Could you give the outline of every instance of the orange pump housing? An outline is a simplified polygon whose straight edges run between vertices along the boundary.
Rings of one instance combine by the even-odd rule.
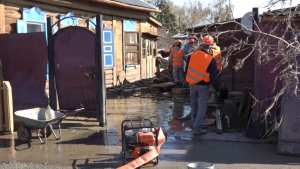
[[[133,151],[130,152],[133,157],[135,158],[139,158],[140,156],[141,148],[142,150],[143,146],[135,146]],[[149,148],[154,149],[155,149],[155,146],[148,146]],[[153,161],[148,162],[150,163]]]
[[[138,133],[139,141],[139,142],[145,144],[154,145],[155,143],[155,137],[153,133],[152,132],[142,133],[144,132],[140,132]]]
[[[138,145],[135,146],[133,151],[131,151],[131,154],[136,158],[140,157],[141,154],[140,154],[143,147],[149,147],[151,149],[155,149],[155,146],[154,145],[156,140],[155,139],[154,133],[150,132],[145,132],[147,133],[141,132],[138,133],[139,144],[145,144],[148,146]],[[148,162],[151,163],[152,163],[152,161]]]

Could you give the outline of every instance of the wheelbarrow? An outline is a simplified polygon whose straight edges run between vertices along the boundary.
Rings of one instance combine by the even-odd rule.
[[[37,135],[41,143],[43,144],[48,141],[47,140],[47,136],[48,137],[53,133],[54,136],[56,140],[60,140],[61,136],[61,128],[60,124],[62,121],[66,116],[65,114],[57,112],[55,112],[55,116],[53,119],[47,120],[46,119],[45,113],[47,109],[41,108],[35,108],[33,109],[29,109],[18,111],[15,112],[15,116],[18,121],[22,121],[23,125],[17,130],[18,140],[22,143],[27,143],[31,140],[32,136],[32,131],[37,133]],[[55,125],[53,124],[58,124],[59,130],[59,136],[56,135],[53,129],[52,125]],[[42,137],[44,137],[45,141],[42,140]]]

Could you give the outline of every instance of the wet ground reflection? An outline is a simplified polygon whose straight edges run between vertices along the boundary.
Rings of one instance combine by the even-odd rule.
[[[252,144],[242,143],[244,137],[244,133],[239,136],[226,133],[220,135],[215,132],[212,132],[197,139],[192,136],[191,129],[189,121],[181,121],[176,119],[186,117],[190,112],[190,107],[186,102],[186,97],[166,97],[163,99],[159,96],[149,94],[145,97],[123,96],[108,97],[107,102],[107,128],[100,128],[94,119],[83,118],[79,120],[71,118],[64,121],[70,126],[74,125],[76,128],[65,128],[62,132],[62,139],[58,142],[51,135],[46,144],[42,145],[34,134],[30,144],[21,144],[16,140],[17,136],[15,132],[13,135],[0,136],[0,158],[1,163],[12,163],[16,162],[40,164],[44,168],[48,168],[47,165],[62,166],[71,166],[74,168],[116,168],[122,166],[122,159],[120,139],[121,131],[121,123],[124,119],[135,118],[148,118],[152,120],[156,126],[162,127],[164,131],[168,133],[168,137],[167,141],[163,146],[160,156],[160,164],[157,168],[185,168],[188,163],[192,161],[204,161],[216,163],[219,169],[231,168],[234,163],[248,165],[252,163],[257,164],[280,164],[297,163],[300,159],[275,155],[276,145]],[[227,141],[233,137],[237,137],[238,142],[234,143]],[[235,168],[250,168],[238,166]],[[249,142],[249,140],[244,140],[244,142]],[[220,141],[211,141],[216,139]],[[269,165],[271,167],[276,165]]]
[[[178,131],[182,131],[189,126],[176,119],[179,119],[186,116],[190,113],[190,106],[186,104],[186,98],[182,96],[177,96],[174,98],[163,97],[158,95],[151,95],[149,98],[149,93],[147,98],[141,97],[135,97],[129,94],[125,96],[120,96],[108,97],[107,104],[107,110],[108,128],[113,128],[120,134],[121,129],[120,128],[121,121],[125,119],[129,119],[144,118],[149,119],[154,122],[155,126],[162,127],[164,131],[171,131],[169,130]]]

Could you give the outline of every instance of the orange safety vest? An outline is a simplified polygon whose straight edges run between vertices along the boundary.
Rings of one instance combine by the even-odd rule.
[[[174,47],[173,46],[170,48],[170,52],[172,52]]]
[[[184,50],[182,49],[180,50],[173,50],[173,56],[172,58],[173,66],[183,66],[184,64],[184,58],[183,60],[184,54]]]
[[[210,82],[210,74],[206,72],[208,67],[210,64],[213,58],[212,56],[202,51],[198,50],[192,54],[189,63],[187,73],[186,80],[189,84],[193,84],[193,85],[197,84],[202,81],[206,82]]]
[[[217,70],[221,70],[223,65],[222,64],[222,60],[221,51],[219,46],[214,46],[213,48],[212,46],[213,56],[213,57],[216,61],[217,66]]]

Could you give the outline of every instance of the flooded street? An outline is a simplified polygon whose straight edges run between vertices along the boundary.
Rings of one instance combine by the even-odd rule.
[[[108,128],[114,128],[120,134],[121,130],[120,125],[123,120],[128,119],[138,119],[140,118],[149,119],[157,126],[162,127],[164,131],[183,131],[188,126],[184,127],[185,124],[180,122],[179,120],[174,120],[186,116],[190,113],[190,106],[185,104],[185,99],[183,98],[175,100],[172,98],[164,98],[164,100],[159,99],[155,98],[129,97],[120,99],[120,97],[116,98],[107,100],[107,111],[108,119],[107,117]]]
[[[45,145],[41,145],[34,132],[30,144],[18,144],[16,132],[12,135],[0,136],[0,168],[114,168],[122,166],[121,143],[121,123],[124,119],[143,118],[147,118],[153,121],[156,126],[161,126],[168,135],[167,141],[162,148],[160,158],[159,165],[152,168],[185,168],[189,162],[201,161],[216,163],[215,169],[224,169],[231,168],[235,169],[248,168],[268,168],[273,169],[292,168],[299,168],[299,158],[295,157],[281,156],[276,154],[276,145],[261,144],[249,139],[244,137],[243,133],[224,133],[220,135],[214,132],[214,126],[209,126],[210,132],[202,136],[193,137],[192,134],[189,121],[180,121],[175,119],[185,117],[190,111],[190,106],[186,103],[185,99],[160,98],[124,97],[117,96],[115,97],[108,97],[107,104],[107,128],[97,127],[97,123],[94,118],[70,117],[63,121],[62,140],[56,141],[53,136],[49,137],[48,141]],[[211,119],[205,121],[209,124]]]

